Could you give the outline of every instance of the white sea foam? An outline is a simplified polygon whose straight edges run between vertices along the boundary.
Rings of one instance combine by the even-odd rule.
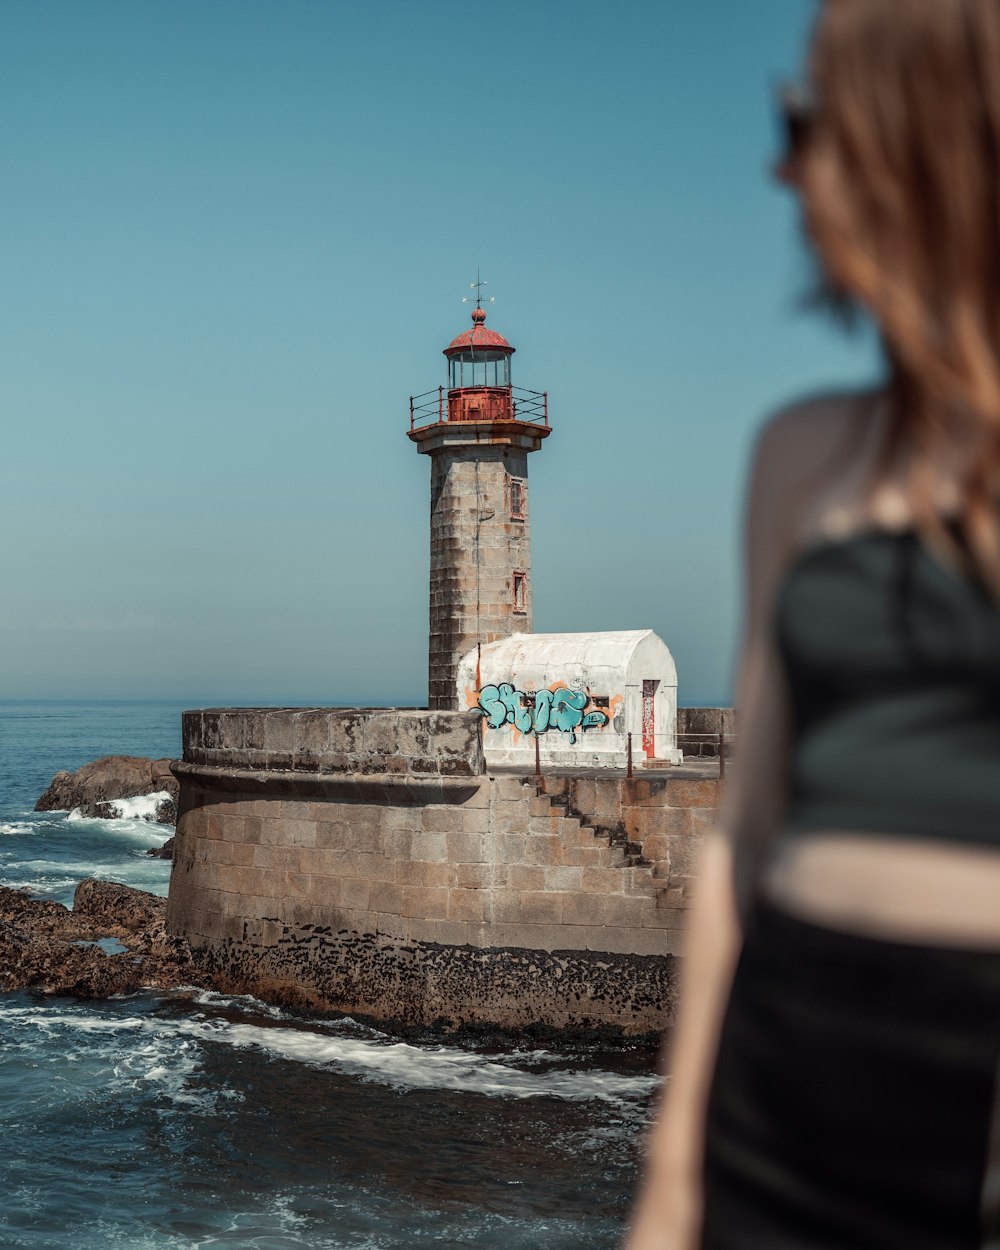
[[[605,1071],[580,1072],[552,1070],[539,1074],[513,1068],[477,1054],[450,1047],[423,1048],[400,1042],[389,1044],[343,1037],[330,1037],[304,1030],[268,1029],[242,1024],[229,1024],[225,1041],[236,1047],[255,1047],[275,1056],[320,1068],[333,1068],[364,1079],[403,1089],[441,1089],[510,1098],[553,1097],[570,1101],[599,1100],[612,1102],[643,1097],[657,1087],[656,1077],[629,1077]]]
[[[83,860],[76,862],[38,860],[22,861],[0,857],[0,880],[4,886],[13,889],[26,889],[42,897],[56,897],[69,904],[72,892],[82,880],[88,878],[119,882],[165,897],[169,883],[170,865],[168,861],[146,857],[144,851],[132,852],[129,859],[115,863],[103,863]]]
[[[112,1091],[131,1093],[146,1089],[165,1101],[160,1110],[210,1114],[218,1112],[223,1104],[242,1101],[242,1095],[231,1088],[205,1088],[195,1080],[201,1070],[202,1042],[197,1035],[187,1035],[181,1023],[146,1017],[32,1006],[0,1008],[0,1028],[4,1049],[18,1050],[35,1044],[35,1053],[50,1054],[53,1062],[75,1064],[73,1089],[79,1099],[103,1098]],[[37,1045],[39,1034],[50,1045],[41,1049]]]
[[[30,821],[14,821],[12,822],[0,822],[0,836],[18,836],[33,833],[36,827]]]
[[[72,822],[97,819],[110,820],[142,821],[155,824],[156,811],[160,804],[173,798],[166,790],[144,795],[125,798],[106,799],[107,806],[116,814],[111,817],[97,818],[84,815],[80,807],[71,810],[66,819]]]
[[[185,1082],[196,1069],[201,1046],[220,1046],[258,1050],[270,1058],[338,1072],[401,1090],[440,1089],[513,1099],[548,1097],[571,1101],[633,1102],[645,1098],[659,1083],[655,1076],[626,1076],[602,1070],[577,1071],[552,1069],[532,1073],[457,1047],[419,1047],[404,1043],[336,1035],[304,1027],[269,1027],[197,1014],[182,1018],[119,1016],[81,1010],[65,1013],[33,1007],[0,1007],[0,1020],[19,1027],[34,1027],[49,1035],[57,1031],[116,1039],[114,1072],[124,1078],[163,1081],[173,1102],[202,1105],[205,1091],[187,1092]],[[130,1040],[123,1051],[119,1046],[125,1037]]]
[[[66,876],[54,876],[42,878],[36,877],[19,878],[7,876],[5,872],[2,883],[5,887],[14,890],[24,890],[42,895],[46,895],[56,892],[73,888],[83,879],[80,875],[70,877]]]
[[[250,995],[225,994],[192,986],[177,986],[172,995],[211,1008],[221,1010],[238,1010],[259,1017],[268,1017],[272,1019],[290,1019],[289,1014],[275,1005],[266,1003]]]
[[[154,860],[141,852],[131,859],[121,862],[99,862],[84,860],[77,862],[41,859],[21,860],[7,859],[3,861],[4,884],[10,884],[6,878],[8,872],[28,873],[39,886],[52,884],[53,876],[59,877],[71,871],[78,874],[69,879],[77,882],[85,877],[92,877],[103,880],[117,880],[123,877],[148,874],[156,878],[164,874],[164,864],[169,875],[169,866],[166,861]]]

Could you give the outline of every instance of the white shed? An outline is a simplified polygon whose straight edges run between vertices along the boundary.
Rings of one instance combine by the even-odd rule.
[[[590,768],[625,768],[630,738],[634,768],[650,760],[680,764],[682,756],[676,744],[677,681],[675,664],[666,643],[650,630],[593,633],[559,634],[517,633],[467,653],[458,667],[458,703],[482,716],[486,764],[534,767],[536,744],[542,763]]]

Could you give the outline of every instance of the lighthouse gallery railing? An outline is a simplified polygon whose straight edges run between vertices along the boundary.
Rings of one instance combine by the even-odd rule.
[[[507,387],[484,387],[483,390],[503,392],[510,396],[510,420],[548,427],[547,392],[537,392],[511,386]],[[410,430],[428,425],[447,422],[449,389],[440,386],[434,390],[410,397]],[[481,388],[464,388],[468,390],[476,390]]]

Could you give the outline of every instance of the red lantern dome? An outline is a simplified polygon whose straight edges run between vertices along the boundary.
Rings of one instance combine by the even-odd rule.
[[[472,312],[473,326],[452,340],[444,352],[449,359],[459,357],[470,362],[474,359],[481,360],[494,360],[500,357],[512,355],[516,349],[499,333],[486,327],[486,312],[478,305]]]

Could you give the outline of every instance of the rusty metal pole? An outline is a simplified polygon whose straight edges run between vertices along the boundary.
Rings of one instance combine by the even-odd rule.
[[[443,422],[444,418],[443,413],[443,387],[439,385],[439,423]]]
[[[720,781],[724,780],[725,774],[725,741],[724,730],[720,728],[718,749],[719,751],[719,775]]]
[[[535,753],[535,777],[541,777],[540,752],[540,739],[537,733],[534,735]]]
[[[410,398],[410,429],[412,430],[414,427],[414,410],[413,395]]]
[[[632,741],[633,736],[630,731],[627,735],[627,778],[633,778],[633,764]]]

